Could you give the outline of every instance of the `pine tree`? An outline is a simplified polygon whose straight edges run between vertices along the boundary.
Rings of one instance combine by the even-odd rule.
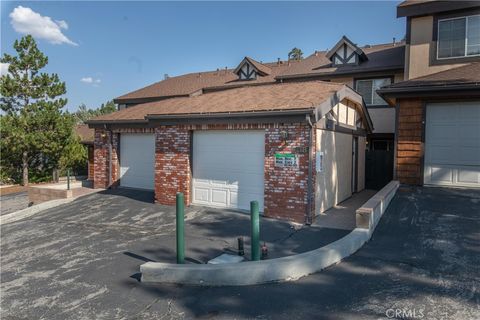
[[[59,160],[62,156],[63,151],[73,139],[73,118],[62,111],[68,101],[60,97],[66,93],[65,83],[61,82],[57,74],[51,74],[40,72],[48,63],[48,57],[41,52],[32,36],[28,35],[16,41],[13,46],[17,54],[15,57],[5,53],[0,61],[9,65],[7,74],[0,77],[0,103],[1,109],[4,113],[1,118],[1,141],[2,159],[6,152],[10,156],[18,155],[22,171],[22,185],[28,185],[29,179],[29,167],[32,162],[47,159],[52,169],[57,169]]]

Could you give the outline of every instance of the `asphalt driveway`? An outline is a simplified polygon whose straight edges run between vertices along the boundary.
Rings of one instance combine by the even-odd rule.
[[[480,319],[480,276],[478,270],[480,263],[480,191],[425,188],[401,188],[379,224],[372,240],[357,253],[334,267],[295,282],[245,287],[210,288],[167,285],[147,285],[137,281],[139,266],[143,261],[167,259],[173,254],[164,248],[173,248],[173,244],[162,243],[172,231],[174,219],[170,208],[149,204],[150,194],[139,194],[137,199],[130,199],[131,195],[107,194],[86,196],[71,204],[42,213],[28,220],[1,226],[1,319],[176,319],[187,318],[254,319],[386,319],[394,312],[403,318],[446,319]],[[188,223],[205,223],[211,226],[197,236],[200,242],[221,237],[223,221],[217,220],[215,215],[193,208],[187,213]],[[208,250],[222,250],[232,245],[228,242],[197,247],[190,255],[193,259],[202,261],[213,254]],[[306,250],[312,242],[297,239],[287,245],[291,252]],[[313,238],[332,239],[341,235],[335,231],[324,229]],[[285,235],[286,226],[272,227],[271,242],[277,234]],[[287,241],[303,233],[293,229]],[[135,206],[135,214],[131,214],[131,206]],[[306,247],[300,247],[302,242],[308,243]]]

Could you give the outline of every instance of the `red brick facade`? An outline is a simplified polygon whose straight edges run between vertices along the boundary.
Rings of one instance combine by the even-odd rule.
[[[157,203],[168,205],[175,205],[175,197],[177,192],[183,192],[185,196],[185,201],[188,205],[191,200],[191,138],[194,130],[244,130],[261,129],[265,130],[265,159],[264,164],[265,184],[264,212],[266,216],[304,222],[307,203],[308,165],[308,146],[310,130],[307,124],[228,124],[163,126],[155,128],[156,139],[155,162],[155,199]],[[95,138],[95,187],[105,188],[108,184],[108,151],[109,133],[102,130],[96,129]],[[113,182],[118,182],[118,132],[152,132],[153,129],[123,129],[114,131],[114,157]],[[275,153],[294,153],[298,155],[298,167],[275,167]],[[281,134],[286,131],[287,137]],[[311,211],[314,212],[313,201]]]
[[[266,129],[265,144],[265,204],[264,215],[271,217],[292,220],[304,223],[307,203],[308,167],[308,149],[298,152],[298,150],[308,146],[310,130],[307,125],[284,125],[278,127]],[[275,167],[275,153],[293,153],[298,154],[298,167]],[[281,136],[282,131],[287,132],[289,136],[285,139]]]
[[[423,166],[424,144],[422,140],[423,134],[423,120],[424,110],[423,101],[419,99],[399,99],[398,104],[397,135],[396,166],[396,176],[400,183],[414,185],[423,185]]]
[[[118,151],[119,135],[106,130],[99,129],[95,129],[94,154],[94,188],[109,188],[109,170],[110,166],[109,161],[109,150],[110,138],[112,142],[112,184],[113,186],[117,185],[119,174]]]
[[[166,127],[163,126],[155,129],[156,137],[155,166],[155,198],[156,202],[166,205],[174,205],[176,200],[176,192],[183,192],[186,204],[190,204],[190,189],[191,181],[190,158],[190,150],[191,132],[187,129],[172,126]]]

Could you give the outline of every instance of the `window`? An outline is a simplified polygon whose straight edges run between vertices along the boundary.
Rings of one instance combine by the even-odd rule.
[[[437,55],[437,59],[443,59],[463,57],[480,55],[480,15],[471,16],[451,19],[439,20],[438,25],[438,32]]]
[[[388,105],[375,91],[379,89],[384,86],[391,84],[391,78],[383,78],[381,79],[364,79],[356,81],[356,89],[362,96],[367,106],[378,105]]]

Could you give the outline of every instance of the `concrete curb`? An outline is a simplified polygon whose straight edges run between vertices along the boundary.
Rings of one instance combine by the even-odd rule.
[[[15,222],[34,215],[42,211],[56,207],[65,204],[69,203],[79,198],[92,194],[96,192],[86,194],[75,197],[63,199],[57,199],[48,201],[14,212],[4,215],[0,216],[0,225],[4,225],[6,224]],[[99,189],[98,192],[102,191],[104,189]]]
[[[141,277],[142,282],[154,282],[209,286],[231,286],[250,285],[274,282],[295,280],[326,268],[338,262],[359,250],[371,237],[375,228],[397,190],[399,185],[398,181],[392,181],[356,211],[363,214],[361,219],[356,219],[364,224],[344,237],[323,247],[297,255],[268,260],[243,262],[244,263],[214,265],[206,264],[186,264],[182,265],[165,263],[148,262],[140,266]]]

